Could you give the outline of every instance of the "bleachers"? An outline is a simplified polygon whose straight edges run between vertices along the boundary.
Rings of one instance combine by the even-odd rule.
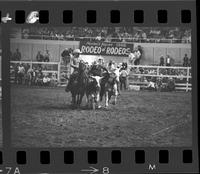
[[[84,27],[52,28],[46,28],[44,27],[40,28],[35,27],[31,28],[25,28],[21,30],[21,37],[24,39],[29,39],[52,40],[64,40],[79,41],[83,39],[89,41],[96,40],[116,42],[128,42],[151,43],[191,43],[191,30],[185,29],[184,28],[180,29],[175,27],[171,28],[166,28],[168,27],[163,28],[139,27],[141,28],[133,27],[117,27],[113,28],[109,27]]]

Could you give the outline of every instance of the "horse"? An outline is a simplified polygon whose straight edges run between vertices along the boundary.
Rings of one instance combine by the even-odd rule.
[[[77,74],[75,74],[75,78],[73,80],[71,84],[70,91],[72,95],[72,105],[75,106],[80,107],[80,104],[81,106],[83,96],[84,96],[87,83],[88,75],[87,77],[86,66],[83,62],[80,62],[79,65]]]

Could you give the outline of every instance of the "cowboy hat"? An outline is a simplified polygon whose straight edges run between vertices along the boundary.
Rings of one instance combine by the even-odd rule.
[[[79,50],[81,49],[76,49],[72,52],[75,54],[76,53],[80,54],[83,53]]]

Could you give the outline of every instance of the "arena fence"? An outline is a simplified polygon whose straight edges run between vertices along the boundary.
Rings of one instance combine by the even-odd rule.
[[[167,78],[174,78],[175,80],[176,90],[190,91],[192,90],[191,77],[192,79],[191,72],[191,67],[180,67],[162,66],[158,66],[138,65],[129,65],[128,69],[129,69],[128,81],[128,85],[136,85],[142,87],[148,85],[148,82],[143,79],[148,78],[154,77]],[[42,72],[44,73],[48,73],[49,75],[56,74],[57,82],[61,85],[65,85],[66,83],[66,77],[69,76],[70,72],[70,68],[64,65],[59,62],[42,62],[22,61],[11,61],[11,65],[21,64],[26,65],[28,64],[31,68],[37,67],[39,64],[42,68]],[[13,81],[14,77],[12,75],[11,77],[11,81]],[[143,73],[140,72],[141,68],[143,71]]]
[[[156,66],[138,65],[129,65],[129,72],[128,81],[128,85],[136,85],[142,87],[148,85],[148,82],[143,79],[148,78],[154,77],[167,78],[174,78],[175,80],[175,89],[178,90],[182,90],[187,92],[192,90],[191,77],[192,79],[191,72],[191,67],[181,67],[161,66]],[[141,68],[143,71],[143,73],[140,72]]]
[[[26,65],[28,65],[32,68],[36,68],[37,69],[39,65],[42,69],[42,73],[48,73],[50,75],[55,74],[57,79],[57,82],[61,81],[60,80],[60,62],[41,62],[25,61],[11,61],[10,63],[11,67],[13,65],[19,64],[23,64],[26,68]],[[14,78],[11,74],[10,79],[11,77],[11,82],[12,82]]]

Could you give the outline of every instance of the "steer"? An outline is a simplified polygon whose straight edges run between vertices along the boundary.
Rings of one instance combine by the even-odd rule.
[[[97,108],[100,108],[99,102],[100,96],[100,92],[101,88],[100,84],[102,77],[98,76],[90,76],[88,79],[87,85],[86,88],[86,93],[87,103],[89,107],[92,105],[92,107],[94,110],[97,104]]]

